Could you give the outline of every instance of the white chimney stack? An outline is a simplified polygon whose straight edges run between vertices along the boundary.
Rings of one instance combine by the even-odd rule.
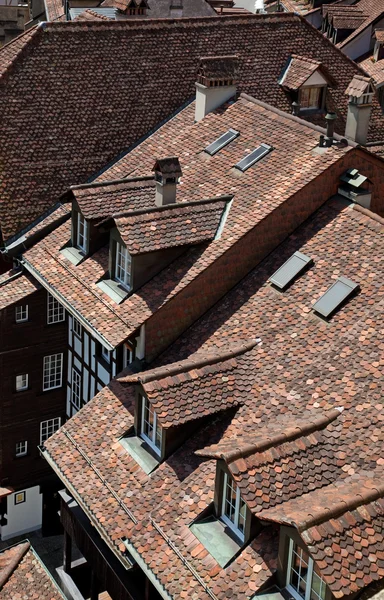
[[[195,121],[199,121],[205,117],[208,113],[214,110],[235,96],[237,91],[237,80],[238,60],[237,56],[229,56],[207,57],[201,59],[196,86],[196,98]]]
[[[349,97],[347,119],[346,123],[345,136],[359,144],[365,145],[367,141],[370,118],[372,107],[372,101],[374,92],[370,78],[358,75],[355,75],[345,92]]]
[[[156,192],[155,202],[156,206],[163,206],[175,203],[176,201],[176,195],[177,185],[182,174],[181,166],[177,157],[170,157],[162,159],[158,159],[155,164],[152,170],[155,172]]]

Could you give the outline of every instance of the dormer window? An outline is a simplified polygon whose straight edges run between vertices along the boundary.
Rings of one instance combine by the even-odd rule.
[[[230,528],[240,540],[242,543],[244,540],[246,517],[246,505],[241,497],[239,488],[236,485],[231,477],[225,472],[223,475],[223,485],[221,509],[221,513],[220,517],[223,522],[230,527]]]
[[[115,280],[122,284],[125,288],[130,289],[131,279],[131,257],[127,249],[124,245],[119,242],[116,242],[115,265],[115,270],[114,274]]]
[[[299,103],[302,110],[316,109],[320,109],[322,106],[322,95],[323,87],[304,87],[300,90],[299,99]]]
[[[79,250],[86,254],[88,250],[88,224],[86,220],[79,211],[77,214],[77,222],[76,241],[76,245]]]
[[[326,585],[324,581],[320,576],[320,572],[316,564],[306,551],[293,540],[290,537],[289,544],[289,549],[286,584],[288,590],[296,600],[325,600],[326,594]]]
[[[158,422],[158,419],[155,411],[153,411],[151,405],[146,397],[142,396],[141,401],[140,430],[139,435],[159,457],[161,455],[162,447],[162,429]]]

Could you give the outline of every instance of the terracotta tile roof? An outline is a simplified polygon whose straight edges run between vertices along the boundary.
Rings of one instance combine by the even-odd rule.
[[[364,22],[366,20],[366,16],[362,15],[361,16],[357,15],[349,15],[347,14],[341,15],[335,14],[337,15],[333,15],[332,22],[335,29],[349,29],[354,30],[361,26]]]
[[[206,0],[183,0],[182,5],[183,8],[182,13],[183,18],[200,17],[210,17],[215,16],[216,13]],[[175,15],[171,8],[170,9],[171,4],[169,0],[148,0],[149,9],[146,15],[152,18],[173,18]]]
[[[63,600],[64,597],[33,550],[29,542],[23,542],[0,552],[0,595],[3,600],[15,600],[19,598],[38,598],[42,600]]]
[[[183,174],[177,193],[178,202],[200,200],[229,193],[235,197],[219,239],[188,251],[118,306],[96,285],[108,269],[108,247],[100,249],[76,267],[60,254],[60,249],[70,241],[70,224],[65,224],[25,253],[24,257],[40,276],[60,294],[102,335],[114,346],[122,342],[146,320],[236,243],[241,237],[306,184],[339,160],[351,147],[341,150],[332,148],[326,154],[314,155],[312,151],[318,144],[319,131],[289,116],[283,116],[242,96],[223,113],[210,115],[195,125],[193,104],[185,109],[103,175],[106,180],[151,173],[155,156],[173,156],[183,150],[179,156]],[[267,142],[274,148],[265,159],[241,174],[232,166],[263,142]],[[203,149],[230,128],[238,130],[241,134],[212,158]],[[104,196],[94,203],[93,196],[97,197],[104,188],[95,188],[86,202],[92,216],[102,214],[94,206],[102,205]],[[120,201],[121,190],[112,190],[112,202],[114,209]],[[84,191],[84,197],[88,197],[89,189]],[[84,286],[90,293],[84,296]],[[291,160],[285,160],[288,152]],[[80,201],[85,206],[83,197]]]
[[[384,13],[384,0],[360,0],[357,5],[345,7],[351,14],[355,11],[361,10],[366,17],[346,39],[336,45],[338,48],[344,48],[352,41],[368,28],[381,19]]]
[[[318,70],[321,66],[320,61],[309,59],[295,55],[292,55],[291,60],[282,78],[280,83],[285,87],[292,90],[296,90],[304,84],[310,76]]]
[[[370,78],[365,77],[361,76],[354,76],[354,77],[347,88],[345,94],[349,96],[354,96],[358,98],[365,94],[370,82]]]
[[[293,14],[276,14],[160,21],[154,19],[115,21],[45,23],[32,30],[0,51],[0,60],[8,67],[2,77],[4,84],[4,124],[0,129],[0,159],[3,166],[0,219],[4,240],[13,235],[46,210],[72,185],[83,183],[121,153],[129,148],[190,99],[193,94],[201,56],[237,54],[239,58],[239,91],[244,91],[287,112],[291,112],[291,98],[278,84],[280,74],[292,52],[321,62],[338,83],[329,92],[327,107],[338,112],[337,132],[344,134],[347,106],[344,91],[359,68],[311,26]],[[371,118],[369,141],[384,139],[383,116],[376,99]],[[32,101],[26,93],[37,79],[43,83],[36,91]],[[324,119],[318,115],[309,118],[319,123]],[[143,35],[146,40],[144,53],[142,45]]]
[[[221,56],[202,57],[200,62],[199,73],[199,78],[201,77],[208,80],[223,81],[227,81],[229,80],[234,82],[237,80],[238,74],[239,61],[237,55],[227,55]]]
[[[98,221],[117,214],[139,209],[152,208],[155,206],[155,181],[152,175],[147,177],[141,177],[131,178],[124,181],[108,181],[102,184],[87,184],[79,186],[75,186],[71,188],[73,196],[77,202],[82,213],[87,220],[94,221]]]
[[[40,286],[33,279],[26,275],[11,270],[0,277],[0,310],[1,310],[15,303],[28,298],[28,296],[36,291]]]
[[[372,58],[370,57],[361,62],[359,66],[362,68],[373,81],[376,86],[381,86],[384,82],[384,59],[374,62]]]
[[[138,466],[117,441],[133,424],[134,391],[131,387],[114,380],[46,443],[46,454],[67,487],[80,493],[82,508],[118,554],[121,550],[121,537],[125,536],[175,600],[208,598],[205,586],[221,600],[226,600],[230,589],[235,600],[245,600],[269,582],[277,562],[270,544],[272,529],[264,532],[267,539],[255,538],[225,570],[218,567],[186,527],[213,501],[215,458],[198,455],[209,445],[216,446],[242,439],[274,444],[262,450],[251,484],[256,493],[248,502],[270,493],[263,516],[294,514],[302,536],[313,533],[310,550],[336,597],[361,589],[381,572],[383,556],[378,499],[362,491],[382,483],[383,449],[384,346],[382,333],[384,225],[355,207],[329,201],[163,355],[159,369],[188,357],[194,359],[260,335],[261,342],[242,356],[239,374],[234,369],[235,385],[244,395],[244,405],[216,416],[148,476]],[[341,273],[359,282],[362,290],[326,323],[314,315],[310,307]],[[314,259],[314,265],[283,293],[275,291],[267,280],[297,249]],[[339,489],[339,513],[329,513],[328,508]],[[344,406],[343,412],[332,421],[334,406]],[[302,432],[297,437],[293,427],[296,420]],[[287,440],[275,437],[291,431]],[[354,576],[346,581],[345,569]],[[372,544],[369,562],[367,542]],[[278,483],[273,489],[266,481]],[[189,566],[199,573],[198,580]],[[253,554],[258,543],[258,558]],[[350,499],[359,503],[357,509]]]
[[[131,255],[140,254],[178,246],[200,244],[204,242],[212,241],[215,237],[223,217],[224,211],[232,198],[228,196],[204,201],[189,203],[185,206],[177,203],[154,209],[149,211],[145,209],[119,217],[113,218],[116,226]]]
[[[47,21],[66,21],[66,18],[64,10],[64,4],[62,0],[44,0],[45,13]]]
[[[73,21],[92,21],[97,20],[108,21],[112,20],[111,18],[106,15],[101,14],[100,12],[96,12],[91,9],[86,9],[77,16]]]
[[[11,488],[0,487],[0,498],[3,498],[7,496],[13,492],[14,490]]]
[[[243,391],[236,390],[234,373],[241,371],[241,356],[252,349],[256,345],[256,341],[241,345],[230,350],[194,360],[185,360],[170,369],[166,367],[126,377],[119,378],[119,382],[140,384],[157,415],[161,425],[165,428],[176,426],[237,406],[243,402]]]

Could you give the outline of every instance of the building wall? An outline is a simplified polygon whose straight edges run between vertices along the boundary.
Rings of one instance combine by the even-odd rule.
[[[33,483],[51,473],[45,461],[40,457],[37,447],[40,442],[40,422],[52,418],[61,417],[63,422],[65,415],[65,377],[62,387],[43,392],[43,356],[63,352],[64,356],[64,370],[66,366],[66,346],[67,326],[66,322],[47,325],[47,292],[41,288],[20,301],[0,311],[0,452],[1,461],[0,468],[0,483],[17,489]],[[26,304],[29,308],[29,321],[22,323],[15,323],[15,306]],[[27,373],[29,377],[29,388],[25,391],[15,391],[16,375]],[[15,458],[16,442],[28,441],[28,451],[26,456]]]
[[[341,49],[343,53],[353,60],[355,60],[372,49],[374,44],[374,40],[372,38],[372,28],[371,26],[362,32],[362,33]]]
[[[10,494],[6,499],[6,516],[7,524],[0,527],[0,538],[4,540],[35,530],[40,529],[42,522],[42,494],[39,486],[34,486],[23,490],[25,493],[25,501],[16,505],[15,500],[17,493]]]
[[[0,0],[0,47],[6,44],[23,32],[25,23],[29,20],[29,10],[28,5],[24,5],[20,6],[16,5],[8,6],[4,5],[6,0]]]
[[[162,308],[155,313],[146,323],[146,360],[150,362],[163,351],[230,289],[234,286],[278,245],[332,196],[337,193],[340,176],[349,168],[357,168],[373,182],[371,210],[384,215],[384,177],[383,162],[376,157],[358,149],[350,151],[321,175],[304,187],[281,206],[271,213],[218,260]]]

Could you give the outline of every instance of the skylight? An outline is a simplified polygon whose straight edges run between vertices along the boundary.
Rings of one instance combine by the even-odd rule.
[[[346,299],[359,289],[359,285],[344,277],[339,277],[336,281],[320,298],[313,307],[313,310],[324,317],[328,318]]]
[[[205,148],[205,152],[212,156],[240,135],[238,131],[231,129],[229,129],[226,133],[222,135],[215,141]]]
[[[282,290],[286,288],[293,280],[309,266],[313,264],[313,260],[309,257],[299,252],[295,252],[271,277],[269,280],[273,285]]]
[[[263,143],[248,155],[238,162],[235,167],[243,172],[245,171],[254,164],[261,159],[273,149],[272,147],[268,145]]]

